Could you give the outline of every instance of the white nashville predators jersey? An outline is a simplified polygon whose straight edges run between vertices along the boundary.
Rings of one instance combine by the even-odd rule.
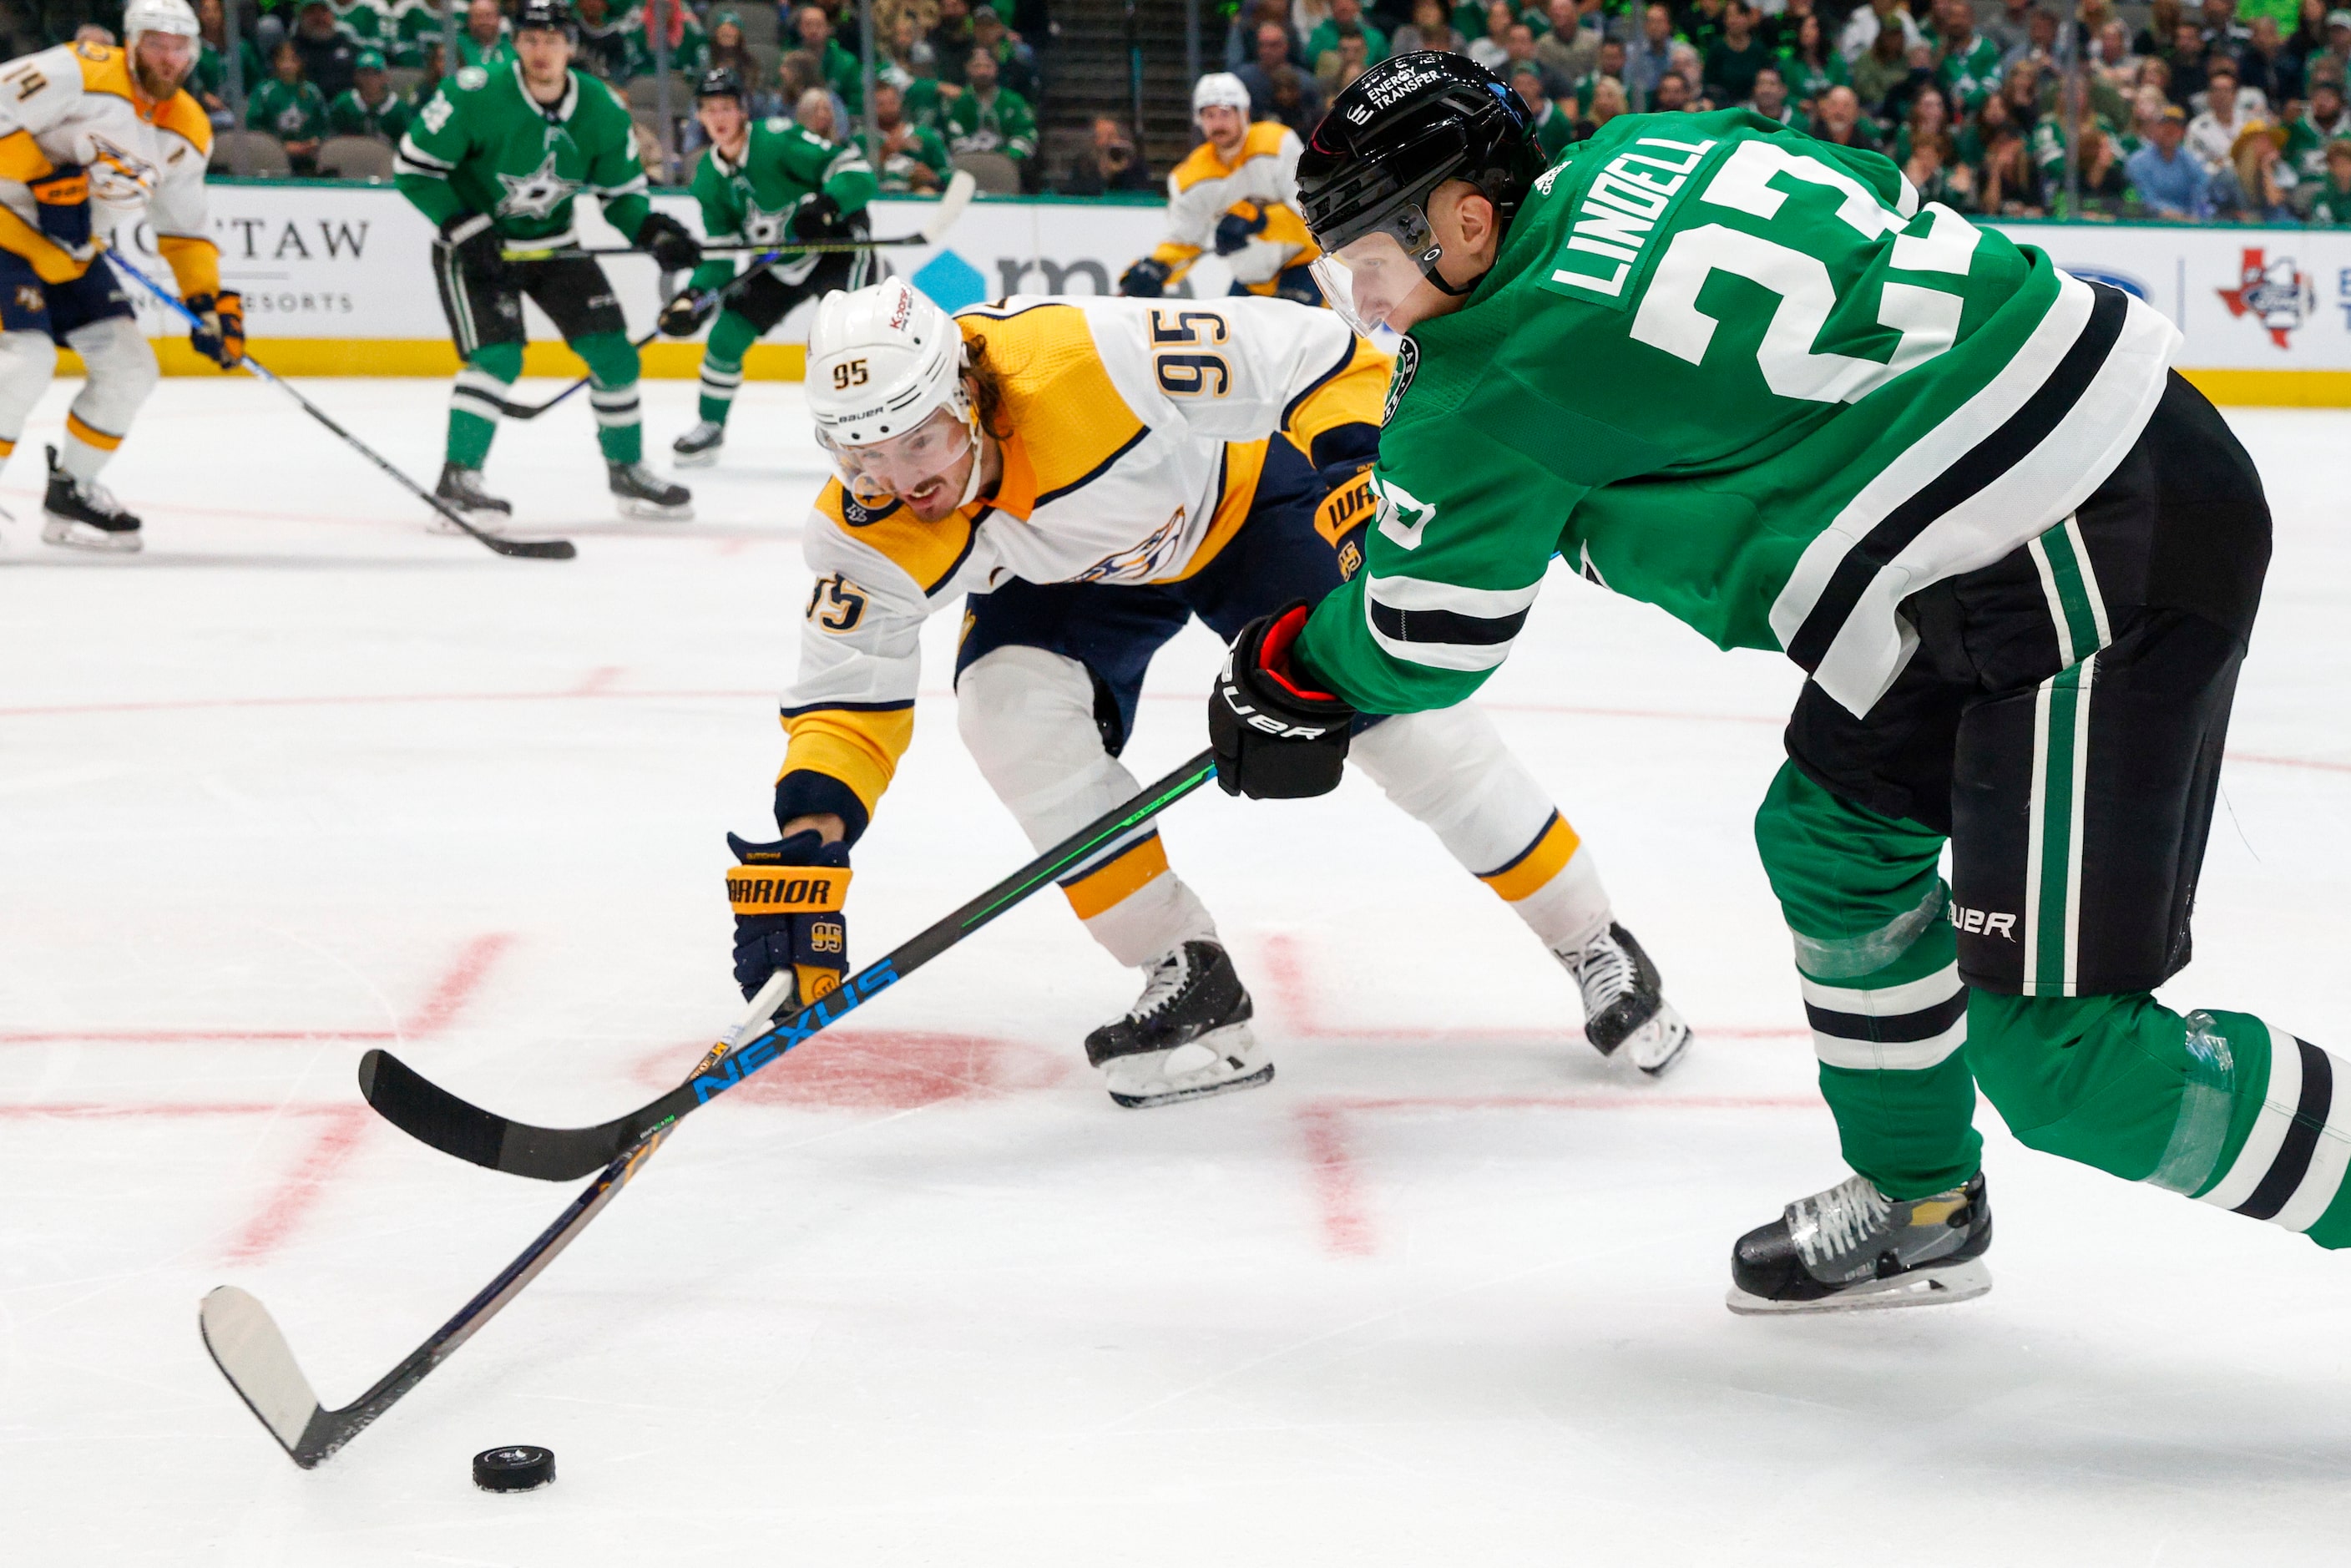
[[[871,810],[910,738],[923,622],[967,592],[983,592],[1004,582],[1140,584],[1178,581],[1207,567],[1248,517],[1271,440],[1287,439],[1318,463],[1341,444],[1370,460],[1391,362],[1330,312],[1280,300],[1236,298],[1207,304],[1092,297],[1051,299],[1018,297],[959,313],[957,325],[999,400],[993,417],[1004,465],[996,491],[935,525],[919,522],[902,505],[862,508],[835,479],[825,486],[808,520],[802,544],[816,585],[806,612],[797,680],[782,712],[792,739],[785,771],[809,768],[847,783]]]
[[[1280,271],[1311,261],[1320,254],[1299,214],[1296,169],[1303,148],[1298,134],[1279,121],[1258,121],[1249,125],[1232,162],[1228,162],[1211,141],[1200,142],[1169,175],[1168,236],[1152,254],[1176,276],[1214,245],[1217,229],[1226,215],[1238,209],[1245,217],[1264,219],[1264,228],[1239,249],[1224,257],[1236,281],[1259,293],[1270,293]]]
[[[120,48],[78,42],[20,57],[0,68],[0,246],[25,257],[45,282],[64,282],[82,275],[92,258],[73,256],[44,235],[30,183],[77,164],[87,172],[93,232],[102,238],[148,219],[185,294],[217,290],[217,267],[204,183],[213,130],[199,105],[183,89],[161,100],[147,99],[136,88],[127,54]]]

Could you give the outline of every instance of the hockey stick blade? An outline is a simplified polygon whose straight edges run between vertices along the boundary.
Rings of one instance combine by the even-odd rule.
[[[371,1106],[409,1135],[448,1155],[490,1168],[549,1181],[573,1180],[611,1161],[641,1137],[660,1133],[841,1019],[1140,824],[1148,821],[1214,777],[1213,757],[1206,750],[877,960],[844,978],[838,988],[768,1029],[740,1033],[731,1049],[714,1050],[678,1087],[621,1118],[595,1126],[564,1129],[541,1127],[498,1116],[449,1093],[381,1049],[369,1051],[361,1060],[359,1086]]]

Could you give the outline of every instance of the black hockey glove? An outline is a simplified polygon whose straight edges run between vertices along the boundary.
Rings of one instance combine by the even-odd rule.
[[[1147,257],[1134,263],[1122,277],[1119,282],[1119,293],[1125,297],[1155,298],[1163,297],[1171,271],[1166,264]]]
[[[839,204],[831,196],[820,192],[812,195],[796,209],[789,224],[789,237],[812,243],[855,238],[854,218],[843,213]]]
[[[1216,254],[1221,256],[1236,254],[1265,231],[1269,217],[1262,208],[1252,203],[1243,202],[1235,204],[1220,220],[1215,232],[1214,247]]]
[[[488,214],[460,212],[440,225],[440,238],[435,245],[455,262],[456,267],[481,287],[495,287],[503,280],[507,267],[504,258],[504,242]]]
[[[703,258],[702,247],[691,232],[674,219],[658,211],[647,214],[632,242],[638,249],[649,252],[662,271],[671,273],[692,271],[700,265]]]
[[[1280,612],[1249,622],[1235,641],[1209,700],[1208,725],[1219,785],[1228,792],[1261,800],[1306,798],[1336,789],[1343,773],[1355,710],[1342,699],[1316,688],[1314,677],[1295,666],[1290,652],[1310,614],[1310,605],[1300,600]]]
[[[663,335],[677,338],[690,338],[719,308],[719,297],[716,291],[700,292],[689,290],[671,301],[661,313],[657,324]]]
[[[793,974],[795,985],[779,1015],[808,1005],[838,987],[848,967],[845,917],[840,913],[851,878],[847,843],[824,843],[817,831],[805,831],[776,842],[751,844],[730,833],[727,841],[740,865],[728,873],[728,891],[735,915],[734,974],[747,1001],[773,973],[786,969]]]
[[[191,329],[190,340],[195,350],[216,361],[224,370],[233,369],[245,356],[246,334],[240,294],[225,289],[217,295],[201,294],[189,297],[184,304],[201,321]]]

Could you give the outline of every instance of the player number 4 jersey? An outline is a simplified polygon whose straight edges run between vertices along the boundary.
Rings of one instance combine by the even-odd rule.
[[[1916,648],[1898,607],[1907,594],[1995,561],[2068,516],[2129,450],[2160,396],[2178,332],[2141,300],[2065,276],[2043,256],[1920,199],[1890,161],[1816,141],[1740,110],[1710,114],[1620,117],[1543,174],[1467,308],[1416,328],[1400,355],[1374,480],[1383,499],[1364,571],[1319,606],[1300,644],[1311,666],[1368,712],[1416,711],[1459,702],[1504,660],[1555,552],[1605,587],[1662,607],[1721,646],[1783,650],[1849,711],[1865,713]]]

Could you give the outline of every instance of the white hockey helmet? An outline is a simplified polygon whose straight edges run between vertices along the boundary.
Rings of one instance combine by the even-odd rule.
[[[953,316],[902,278],[893,277],[852,292],[832,291],[820,300],[806,354],[806,398],[820,442],[833,455],[844,481],[862,503],[913,488],[906,460],[917,461],[935,475],[978,446],[977,421],[964,378],[964,340]],[[961,504],[968,504],[980,481],[980,464],[975,462]]]
[[[202,36],[197,17],[188,0],[129,0],[123,14],[124,40],[127,46],[142,33],[154,32],[195,38]]]
[[[1196,119],[1202,109],[1213,106],[1235,108],[1247,119],[1250,111],[1251,99],[1248,88],[1236,74],[1227,72],[1213,72],[1202,76],[1193,88],[1192,110]]]

